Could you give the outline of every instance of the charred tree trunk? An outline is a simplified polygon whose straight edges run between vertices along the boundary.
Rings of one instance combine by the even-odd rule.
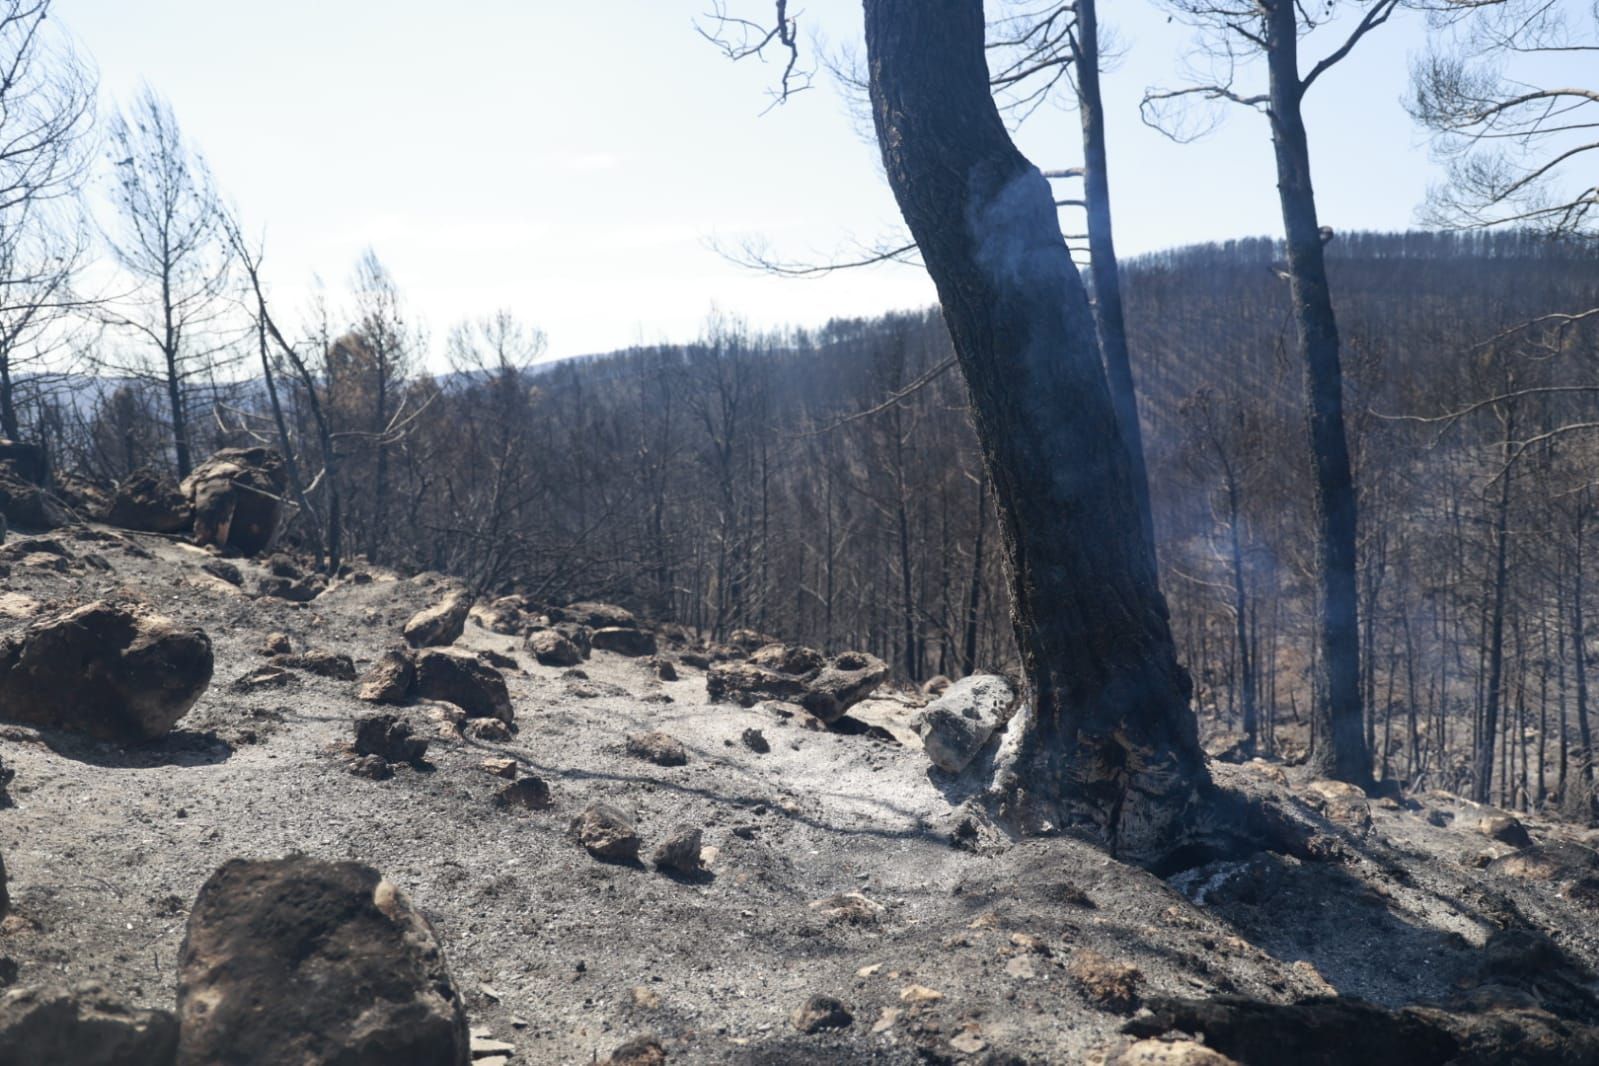
[[[1343,416],[1340,344],[1326,272],[1323,237],[1318,221],[1302,107],[1304,84],[1299,76],[1297,8],[1288,0],[1271,0],[1265,6],[1270,95],[1269,105],[1295,321],[1303,367],[1307,430],[1314,477],[1319,626],[1318,684],[1312,712],[1312,769],[1321,775],[1357,784],[1371,782],[1371,760],[1363,732],[1356,570],[1356,499]]]
[[[985,474],[979,473],[976,524],[963,646],[962,669],[963,677],[975,673],[982,598],[985,531],[988,521],[988,482]]]
[[[1144,529],[1084,287],[1062,238],[1048,181],[1012,144],[989,93],[982,0],[866,0],[865,9],[873,115],[890,185],[934,281],[966,382],[984,461],[995,495],[1013,602],[1013,623],[1030,689],[1031,707],[1016,720],[1018,757],[1003,785],[1022,828],[1048,829],[1059,820],[1086,827],[1124,859],[1161,865],[1199,826],[1209,783],[1189,702],[1191,683],[1178,663],[1166,606],[1158,588],[1153,547]]]
[[[1504,647],[1504,623],[1508,578],[1508,515],[1511,498],[1512,466],[1506,465],[1501,481],[1501,489],[1494,522],[1494,540],[1495,560],[1488,633],[1488,665],[1482,726],[1475,755],[1475,775],[1473,799],[1480,803],[1490,802],[1494,763],[1494,748],[1502,700]],[[1515,429],[1514,407],[1505,424],[1505,456],[1510,458]]]

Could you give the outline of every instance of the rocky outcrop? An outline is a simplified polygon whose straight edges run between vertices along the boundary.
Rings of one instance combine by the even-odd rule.
[[[70,988],[13,988],[0,995],[0,1065],[15,1066],[171,1066],[178,1042],[178,1024],[168,1011],[131,1008],[112,999],[99,984],[87,983]]]
[[[271,548],[276,538],[282,513],[282,500],[287,487],[284,460],[275,450],[262,447],[221,450],[200,464],[179,486],[193,511],[194,541],[201,545],[212,544],[248,555],[257,555]]]
[[[471,606],[470,598],[458,592],[451,594],[439,603],[418,612],[407,621],[403,629],[404,640],[413,648],[440,647],[452,644],[462,635]]]
[[[915,728],[931,761],[946,772],[959,773],[967,767],[996,731],[1008,722],[1015,709],[1016,694],[1008,679],[995,675],[973,675],[949,685],[942,695],[922,711],[915,721]]]
[[[434,931],[399,888],[365,865],[297,856],[273,861],[234,860],[221,867],[203,886],[189,919],[179,961],[178,1010],[181,1029],[177,1066],[212,1066],[219,1063],[338,1063],[342,1066],[388,1066],[408,1062],[463,1066],[469,1062],[467,1018]]]
[[[728,661],[709,664],[706,681],[708,694],[713,701],[734,702],[744,706],[752,706],[762,700],[795,700],[806,691],[806,683],[803,677],[786,674],[747,662]]]
[[[211,681],[213,666],[212,644],[201,630],[184,627],[158,615],[102,601],[34,622],[22,634],[0,641],[0,717],[36,726],[84,734],[101,740],[136,742],[163,737],[195,703]]]
[[[194,519],[189,502],[172,479],[155,471],[140,469],[118,483],[105,514],[105,521],[111,525],[130,530],[159,533],[175,533],[189,527]]]
[[[764,700],[792,701],[825,723],[835,722],[853,705],[866,697],[888,677],[888,666],[879,659],[863,652],[845,652],[822,664],[800,673],[791,673],[752,661],[711,662],[707,674],[707,692],[713,700],[734,702],[747,707]],[[768,644],[758,650],[763,663],[802,666],[816,661],[804,650]]]

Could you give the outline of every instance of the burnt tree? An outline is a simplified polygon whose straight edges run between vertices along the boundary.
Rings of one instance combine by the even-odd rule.
[[[1048,181],[1013,145],[990,94],[981,0],[866,0],[865,17],[874,121],[891,187],[933,279],[967,386],[987,475],[993,488],[1013,601],[1013,623],[1032,697],[1006,787],[1023,827],[1041,828],[1057,819],[1089,827],[1122,858],[1157,863],[1195,826],[1209,783],[1189,702],[1190,681],[1178,662],[1149,537],[1139,517],[1132,470],[1106,380],[1088,296],[1061,234]]]

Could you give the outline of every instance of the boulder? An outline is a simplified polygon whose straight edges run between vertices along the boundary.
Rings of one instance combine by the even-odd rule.
[[[132,473],[118,484],[105,514],[105,522],[120,528],[153,533],[175,533],[187,528],[193,523],[193,514],[189,503],[173,479],[154,471],[146,469]]]
[[[53,529],[66,519],[61,510],[40,485],[27,479],[16,468],[15,464],[0,460],[0,520],[11,527],[39,531]]]
[[[568,667],[577,665],[583,658],[581,651],[573,642],[553,628],[531,632],[526,639],[526,648],[541,665],[556,667]]]
[[[7,467],[14,476],[32,484],[40,485],[45,482],[49,473],[47,459],[44,449],[40,445],[0,438],[0,463]]]
[[[194,541],[200,545],[212,544],[252,556],[268,550],[275,541],[282,513],[282,500],[287,487],[284,460],[276,451],[263,447],[221,450],[200,464],[179,486],[193,511]]]
[[[212,645],[203,631],[181,626],[161,616],[103,600],[34,622],[20,634],[0,640],[0,717],[35,726],[80,733],[103,740],[133,743],[163,737],[194,704],[210,683],[213,669]]]
[[[181,1030],[177,1066],[228,1063],[337,1063],[341,1066],[385,1066],[410,1062],[457,1066],[470,1063],[465,1012],[434,931],[401,891],[368,866],[294,856],[272,861],[233,860],[223,866],[203,885],[189,919],[179,959],[178,1008]]]
[[[422,698],[446,701],[461,707],[469,718],[497,718],[509,725],[515,719],[503,674],[468,654],[437,648],[426,648],[415,655],[415,678],[411,694]]]
[[[708,696],[715,702],[734,702],[744,706],[751,706],[762,700],[794,700],[809,691],[804,679],[746,662],[728,661],[711,663],[707,672],[706,683]]]
[[[482,627],[503,635],[519,635],[527,629],[529,620],[522,597],[506,596],[487,603],[475,603],[469,611],[469,618]]]
[[[415,666],[413,658],[407,650],[391,648],[383,653],[373,666],[361,679],[361,684],[356,696],[363,701],[392,704],[403,704],[409,700],[415,680]]]
[[[663,1046],[660,1041],[652,1037],[645,1036],[632,1039],[616,1048],[611,1055],[601,1066],[665,1066],[668,1060]]]
[[[15,1066],[171,1066],[178,1042],[178,1023],[172,1014],[164,1010],[131,1008],[112,999],[99,984],[87,983],[70,988],[12,988],[0,996],[0,1064]]]
[[[417,612],[404,624],[403,635],[406,643],[415,648],[446,646],[455,642],[462,635],[471,606],[470,598],[460,593],[453,593],[437,604]]]
[[[636,862],[640,841],[631,818],[615,807],[602,802],[593,802],[572,822],[571,835],[595,858],[613,862]]]
[[[653,633],[633,628],[621,627],[606,627],[593,630],[591,641],[592,647],[631,657],[653,656],[657,652],[657,643]]]
[[[1518,848],[1530,847],[1534,842],[1530,835],[1520,821],[1512,815],[1500,813],[1487,815],[1480,819],[1477,828],[1478,832],[1496,841]]]
[[[1014,712],[1017,695],[1008,680],[996,675],[973,675],[948,685],[943,694],[925,708],[915,720],[914,726],[931,761],[946,772],[961,773],[995,732],[1006,723]]]
[[[764,646],[780,642],[773,637],[751,629],[736,629],[729,634],[727,643],[738,652],[747,655],[757,651]]]
[[[823,722],[831,724],[844,714],[848,709],[868,696],[888,677],[889,670],[886,663],[872,655],[857,650],[837,655],[814,677],[807,682],[806,690],[798,702]]]
[[[573,643],[578,649],[584,659],[589,658],[592,652],[592,629],[585,625],[567,622],[559,622],[554,625],[554,629]]]
[[[430,741],[414,734],[410,725],[392,714],[379,714],[358,719],[355,723],[354,751],[359,756],[377,756],[390,763],[420,764],[428,749]]]
[[[627,736],[626,749],[629,755],[646,760],[660,766],[671,767],[686,765],[688,759],[686,751],[681,742],[668,734],[657,731]]]
[[[608,628],[636,628],[637,624],[635,617],[630,611],[615,605],[595,602],[578,602],[559,609],[551,609],[551,616],[556,621],[583,625],[593,629]]]
[[[759,648],[749,656],[749,662],[769,670],[792,675],[804,675],[819,671],[826,661],[819,651],[806,646],[772,643]]]

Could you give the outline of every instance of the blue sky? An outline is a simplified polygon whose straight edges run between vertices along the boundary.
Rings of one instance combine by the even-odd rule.
[[[713,306],[759,325],[804,324],[932,302],[932,288],[918,269],[894,267],[800,282],[757,275],[722,260],[711,244],[760,237],[779,253],[801,257],[890,231],[897,218],[876,159],[838,94],[824,85],[762,115],[774,68],[725,62],[694,30],[700,0],[620,0],[606,4],[527,0],[472,0],[449,6],[403,0],[277,0],[270,4],[190,0],[57,0],[56,15],[98,65],[108,100],[126,99],[143,80],[165,95],[250,227],[267,234],[267,270],[280,306],[300,307],[317,275],[337,294],[366,245],[374,247],[437,342],[456,320],[507,308],[548,333],[552,355],[569,355],[658,340],[690,339]],[[1125,255],[1204,240],[1276,232],[1278,220],[1266,119],[1240,110],[1204,142],[1179,147],[1140,124],[1137,103],[1146,85],[1178,83],[1189,34],[1153,4],[1102,4],[1126,52],[1105,81],[1118,242]],[[1402,106],[1409,57],[1426,45],[1420,20],[1403,15],[1315,87],[1308,113],[1323,221],[1340,229],[1408,227],[1436,170]],[[1078,162],[1075,113],[1041,112],[1019,135],[1023,148],[1043,166]],[[859,0],[812,0],[801,5],[803,26],[840,45],[860,38]],[[765,0],[733,0],[755,14],[767,14]]]

